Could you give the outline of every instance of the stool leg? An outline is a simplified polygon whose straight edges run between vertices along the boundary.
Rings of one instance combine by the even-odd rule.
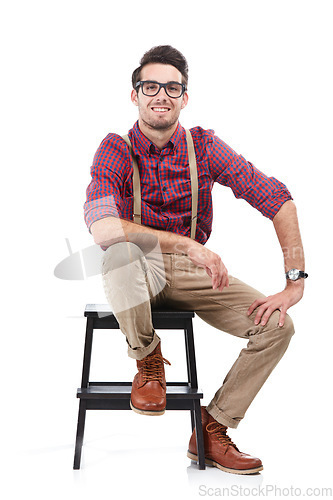
[[[193,409],[191,409],[191,423],[192,433],[195,427],[195,414]]]
[[[204,442],[202,424],[201,413],[200,400],[193,400],[194,406],[195,424],[196,434],[197,450],[198,454],[199,470],[205,470],[205,459]]]
[[[89,377],[91,358],[93,336],[94,322],[93,318],[89,317],[88,316],[86,326],[86,332],[84,349],[83,364],[82,373],[81,388],[87,388],[89,381]],[[74,469],[80,469],[81,456],[83,441],[85,423],[86,411],[86,401],[80,399],[79,411],[78,416],[77,431],[75,448],[74,463]]]
[[[87,317],[86,332],[84,349],[83,366],[82,373],[81,388],[87,388],[89,381],[90,366],[91,360],[92,344],[93,338],[94,322],[94,318]]]
[[[80,469],[81,456],[83,441],[85,423],[86,411],[86,403],[84,400],[80,399],[78,418],[77,431],[76,438],[75,451],[74,460],[74,464],[73,469]]]
[[[188,381],[191,387],[197,389],[198,387],[196,367],[195,351],[194,342],[192,321],[190,318],[186,323],[186,328],[184,329],[185,339],[185,344],[187,364]]]

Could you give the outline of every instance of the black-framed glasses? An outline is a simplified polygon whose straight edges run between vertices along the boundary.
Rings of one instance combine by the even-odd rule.
[[[183,95],[186,90],[186,85],[178,82],[173,82],[173,81],[165,83],[160,83],[156,81],[139,81],[135,86],[135,90],[141,87],[143,95],[149,96],[153,96],[157,95],[162,87],[163,87],[167,95],[171,98],[179,98]]]

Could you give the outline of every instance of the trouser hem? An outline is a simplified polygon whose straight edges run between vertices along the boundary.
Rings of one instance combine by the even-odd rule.
[[[206,411],[216,420],[223,425],[224,425],[231,428],[237,428],[239,423],[239,420],[234,419],[227,415],[216,406],[216,405],[212,400],[206,408]]]
[[[156,334],[155,330],[153,330],[153,334],[152,341],[148,346],[137,348],[134,349],[129,346],[128,347],[128,356],[133,359],[140,360],[141,360],[150,354],[156,347],[160,341],[160,337]]]

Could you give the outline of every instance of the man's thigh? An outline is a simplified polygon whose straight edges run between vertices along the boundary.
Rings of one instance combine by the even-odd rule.
[[[248,317],[247,310],[256,299],[266,297],[262,293],[233,276],[229,275],[229,286],[220,291],[212,288],[212,279],[203,268],[198,268],[187,256],[173,255],[172,278],[169,296],[174,306],[195,311],[198,316],[214,327],[239,337],[247,338],[252,335],[258,334],[264,329],[276,328],[279,318],[280,311],[274,311],[265,327],[254,324],[256,310]]]

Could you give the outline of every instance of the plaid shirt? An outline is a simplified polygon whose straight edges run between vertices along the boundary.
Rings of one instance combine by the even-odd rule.
[[[190,237],[191,217],[191,185],[185,129],[178,123],[176,130],[167,144],[161,151],[141,132],[137,121],[128,134],[139,165],[142,203],[142,224],[157,229],[169,231]],[[236,198],[244,199],[271,220],[284,202],[293,198],[286,186],[273,177],[268,177],[239,155],[210,130],[205,130],[200,127],[191,128],[196,155],[198,174],[198,213],[196,235],[195,239],[204,245],[211,233],[213,212],[211,192],[215,181],[231,188]],[[129,148],[118,134],[109,133],[100,145],[94,157],[91,173],[92,179],[87,189],[87,199],[84,205],[84,217],[89,230],[92,223],[105,217],[114,216],[133,221],[133,171]]]

